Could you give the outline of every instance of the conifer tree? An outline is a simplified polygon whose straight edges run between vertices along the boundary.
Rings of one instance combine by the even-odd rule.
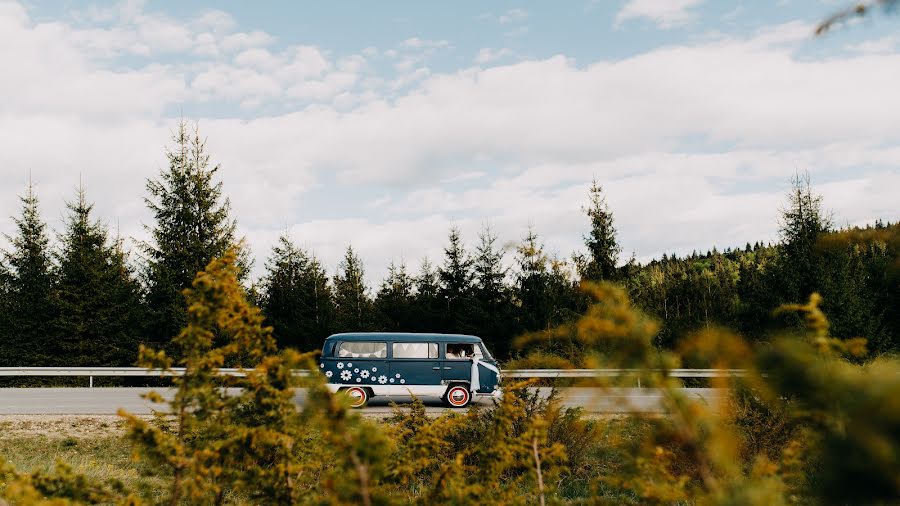
[[[447,332],[459,332],[464,333],[473,331],[469,322],[471,316],[473,303],[472,296],[474,282],[473,261],[467,253],[461,240],[459,229],[452,226],[449,235],[449,243],[444,250],[445,254],[444,263],[438,270],[438,276],[440,284],[439,292],[444,316],[444,324]]]
[[[617,241],[613,217],[605,198],[602,186],[594,179],[590,191],[590,201],[588,207],[582,208],[591,221],[591,230],[583,239],[588,251],[587,256],[578,258],[580,274],[583,280],[597,281],[617,279],[617,270],[618,256],[621,252],[621,248]]]
[[[352,246],[348,246],[344,257],[339,266],[339,271],[334,279],[336,313],[335,322],[338,331],[342,332],[371,330],[373,323],[373,307],[364,278],[364,268],[361,260],[354,251]]]
[[[53,297],[56,308],[56,318],[53,323],[55,338],[53,350],[56,360],[62,365],[97,366],[121,366],[132,365],[137,357],[139,332],[143,321],[140,287],[130,271],[120,241],[109,242],[107,228],[91,217],[93,206],[87,202],[83,188],[79,188],[74,202],[66,203],[69,211],[65,232],[60,236],[61,250],[57,253],[56,284]]]
[[[388,331],[410,331],[412,320],[414,298],[413,293],[414,279],[406,272],[406,266],[403,262],[399,266],[391,262],[388,268],[388,276],[383,280],[375,301],[375,306],[378,312],[380,329]]]
[[[54,317],[51,295],[53,286],[52,267],[46,224],[41,220],[37,197],[30,182],[24,197],[20,197],[22,204],[22,215],[14,220],[17,231],[15,236],[7,236],[13,249],[4,252],[5,263],[8,270],[7,296],[8,333],[3,337],[5,342],[0,342],[0,363],[7,366],[36,366],[47,365],[50,358],[47,351],[51,344],[50,325]]]
[[[441,331],[443,327],[441,323],[442,308],[439,297],[439,285],[438,274],[428,259],[424,258],[420,266],[419,273],[413,278],[414,292],[412,313],[411,330],[423,332],[432,331]]]
[[[474,284],[474,295],[473,322],[478,336],[482,337],[494,354],[502,357],[508,354],[511,338],[517,334],[519,329],[515,325],[514,306],[512,296],[512,292],[506,282],[508,269],[503,263],[504,252],[497,247],[497,236],[489,226],[484,226],[479,236],[479,243],[476,248],[473,260]]]
[[[781,210],[780,231],[782,242],[783,260],[780,273],[785,284],[785,292],[781,300],[802,300],[818,289],[818,279],[820,275],[817,263],[814,258],[816,242],[820,236],[832,229],[832,219],[826,215],[822,207],[822,197],[812,193],[809,173],[797,173],[792,179],[787,206]]]
[[[331,290],[325,270],[317,259],[298,247],[286,236],[281,236],[278,243],[273,248],[272,253],[266,265],[267,272],[262,281],[261,306],[268,323],[274,327],[274,335],[281,347],[294,347],[305,351],[319,348],[323,340],[330,332],[333,324],[334,310]]]
[[[550,320],[549,289],[548,258],[544,251],[543,246],[533,229],[529,227],[526,235],[516,251],[516,259],[518,270],[516,274],[517,288],[517,295],[520,305],[520,316],[522,326],[527,330],[539,330],[545,328]]]
[[[164,344],[170,340],[184,324],[185,314],[182,290],[189,286],[194,276],[214,258],[222,255],[235,244],[236,222],[229,218],[230,202],[222,194],[222,183],[214,180],[219,167],[210,165],[205,143],[196,127],[189,133],[187,123],[181,120],[173,137],[174,149],[167,151],[168,167],[160,171],[158,178],[147,182],[149,197],[144,199],[154,216],[154,225],[149,227],[152,240],[143,247],[146,261],[147,302],[151,313],[149,335],[152,341]],[[246,252],[240,255],[241,272],[246,271],[247,257]]]

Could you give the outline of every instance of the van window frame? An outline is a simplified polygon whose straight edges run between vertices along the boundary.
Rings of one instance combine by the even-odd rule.
[[[393,360],[441,360],[441,343],[437,341],[389,341],[389,354],[388,359]],[[422,344],[431,345],[433,344],[437,346],[437,356],[433,358],[431,357],[401,357],[399,358],[394,356],[393,347],[396,344]]]
[[[483,344],[483,342],[464,342],[449,340],[442,342],[441,350],[442,360],[460,361],[471,360],[469,357],[457,358],[448,358],[446,350],[448,344],[463,345],[471,345],[479,350],[481,355],[480,360],[485,360],[483,359],[493,360],[493,357],[487,352],[486,348]]]
[[[390,348],[388,345],[388,341],[380,341],[368,340],[364,341],[360,340],[352,340],[348,341],[341,341],[337,342],[332,351],[332,358],[342,360],[350,359],[365,360],[388,360]],[[341,346],[345,343],[362,343],[385,344],[385,357],[344,357],[340,356]]]

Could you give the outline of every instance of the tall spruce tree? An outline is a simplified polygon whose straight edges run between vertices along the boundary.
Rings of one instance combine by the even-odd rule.
[[[280,347],[293,347],[305,351],[318,349],[333,327],[334,310],[331,290],[325,270],[318,260],[294,244],[288,236],[281,236],[276,244],[266,265],[266,274],[262,281],[261,306],[267,322],[273,329],[274,335]]]
[[[549,285],[550,277],[548,270],[548,258],[544,251],[543,246],[533,229],[529,227],[525,236],[516,251],[517,274],[516,272],[517,295],[520,305],[520,323],[525,330],[539,330],[546,329],[550,321]]]
[[[589,206],[582,208],[589,218],[591,223],[591,230],[583,239],[588,251],[587,256],[578,258],[579,269],[582,279],[591,281],[610,280],[617,280],[617,269],[618,257],[621,252],[621,248],[617,241],[613,217],[605,198],[602,186],[594,179],[589,192],[590,197]]]
[[[50,334],[54,313],[51,297],[53,285],[52,264],[46,225],[41,219],[37,199],[33,186],[30,181],[24,197],[20,197],[22,204],[21,216],[14,219],[17,231],[15,236],[6,236],[13,248],[3,253],[7,270],[7,332],[0,343],[0,364],[7,366],[41,366],[50,364],[52,338]]]
[[[422,260],[419,271],[413,279],[414,291],[412,314],[410,325],[411,330],[422,332],[439,332],[443,330],[443,325],[441,319],[442,312],[440,300],[438,274],[427,257]]]
[[[377,310],[380,330],[391,331],[409,331],[413,320],[414,302],[413,290],[414,284],[413,278],[408,274],[404,263],[396,264],[392,261],[388,268],[388,276],[383,280],[375,300],[375,306]]]
[[[191,281],[213,258],[221,256],[236,243],[235,234],[236,222],[229,218],[230,202],[222,194],[222,182],[214,182],[219,166],[210,166],[209,155],[196,127],[189,132],[188,124],[181,120],[173,136],[174,148],[167,151],[168,167],[160,171],[158,178],[147,182],[149,197],[144,199],[154,216],[154,225],[150,229],[152,240],[144,246],[146,265],[147,303],[151,313],[149,335],[151,341],[166,345],[185,323],[185,304],[182,291],[190,285]],[[246,268],[247,256],[244,251],[239,262],[243,272]]]
[[[809,172],[795,174],[791,180],[791,189],[788,195],[787,206],[781,210],[780,224],[781,248],[783,255],[780,271],[785,286],[784,301],[805,300],[811,293],[819,289],[820,270],[815,258],[815,248],[818,238],[832,229],[832,220],[822,209],[822,196],[812,193]]]
[[[55,337],[53,351],[60,365],[97,366],[131,366],[137,359],[139,335],[144,320],[140,286],[132,274],[120,241],[110,241],[106,227],[91,218],[93,206],[87,202],[83,188],[79,188],[74,202],[67,203],[69,212],[64,233],[60,237],[61,249],[57,254],[56,282],[53,299],[56,307],[56,317],[53,322]]]
[[[471,324],[474,301],[472,296],[474,283],[473,260],[465,250],[458,227],[451,227],[448,239],[449,243],[444,250],[445,256],[443,265],[438,269],[439,287],[439,295],[442,304],[444,328],[449,332],[455,332],[466,333],[474,331]]]
[[[364,268],[361,260],[354,251],[352,246],[348,246],[344,257],[339,266],[339,271],[333,281],[334,287],[336,312],[335,323],[338,331],[342,332],[371,330],[373,326],[373,307],[364,278]]]
[[[503,265],[504,251],[497,246],[497,236],[489,226],[484,226],[479,236],[479,243],[475,251],[473,261],[474,283],[474,291],[473,323],[479,336],[483,338],[493,352],[498,356],[504,357],[508,354],[511,339],[517,334],[519,329],[513,324],[516,320],[511,288],[507,285],[508,268]]]

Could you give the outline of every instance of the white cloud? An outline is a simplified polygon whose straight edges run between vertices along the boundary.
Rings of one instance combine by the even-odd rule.
[[[694,14],[691,10],[700,4],[705,0],[629,0],[616,15],[616,25],[632,19],[647,18],[662,28],[670,28],[686,24],[693,19]]]
[[[332,270],[350,239],[366,260],[371,279],[379,279],[388,260],[404,257],[414,266],[423,255],[439,258],[449,223],[460,225],[468,242],[473,243],[483,221],[489,219],[504,241],[517,241],[530,221],[551,249],[565,255],[578,246],[586,224],[580,211],[590,179],[596,175],[607,189],[626,251],[640,257],[774,238],[776,208],[789,175],[808,168],[840,220],[855,223],[880,217],[897,220],[895,199],[900,161],[900,119],[892,106],[900,73],[900,54],[841,55],[819,60],[797,56],[792,50],[798,38],[809,37],[809,26],[791,23],[744,39],[732,37],[664,47],[626,58],[579,65],[564,56],[445,73],[412,64],[401,76],[372,75],[364,56],[335,56],[319,46],[246,47],[225,55],[222,42],[235,28],[224,19],[187,23],[191,54],[200,42],[219,51],[208,60],[129,67],[108,63],[108,56],[148,42],[125,23],[103,30],[76,29],[63,23],[34,23],[18,5],[0,3],[0,47],[17,47],[17,52],[0,52],[0,67],[12,70],[0,82],[0,130],[3,134],[0,216],[17,214],[16,195],[32,170],[50,224],[59,227],[63,199],[70,198],[80,172],[99,214],[130,237],[146,237],[140,224],[151,221],[143,202],[145,180],[165,164],[163,150],[180,107],[190,119],[200,100],[221,100],[249,106],[294,100],[303,105],[260,117],[204,119],[199,121],[243,232],[248,236],[257,258],[257,275],[277,235],[285,229],[322,256]],[[130,6],[112,19],[140,17],[143,9]],[[404,56],[426,46],[419,42],[400,51]],[[146,55],[155,56],[158,48],[146,46]],[[12,231],[8,219],[0,230]]]
[[[475,58],[475,62],[479,64],[484,64],[493,62],[510,56],[514,54],[513,51],[507,48],[493,49],[487,48],[480,49]]]
[[[419,49],[430,49],[445,48],[449,46],[449,42],[446,40],[434,40],[422,39],[415,37],[404,40],[401,44],[401,47]]]
[[[900,39],[896,36],[886,36],[881,38],[872,40],[868,40],[853,44],[848,44],[847,49],[851,51],[867,54],[889,54],[895,52],[900,41]]]
[[[528,13],[524,9],[516,8],[507,11],[503,14],[499,16],[498,21],[502,24],[520,23],[528,18]]]

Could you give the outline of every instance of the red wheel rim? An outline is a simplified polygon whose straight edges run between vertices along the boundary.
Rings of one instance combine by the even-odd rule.
[[[367,394],[365,390],[357,387],[352,388],[348,389],[347,394],[351,400],[351,407],[360,407],[366,402],[367,398]]]
[[[454,406],[464,406],[468,402],[469,396],[469,392],[465,389],[461,387],[453,387],[447,394],[447,398],[449,403]]]

